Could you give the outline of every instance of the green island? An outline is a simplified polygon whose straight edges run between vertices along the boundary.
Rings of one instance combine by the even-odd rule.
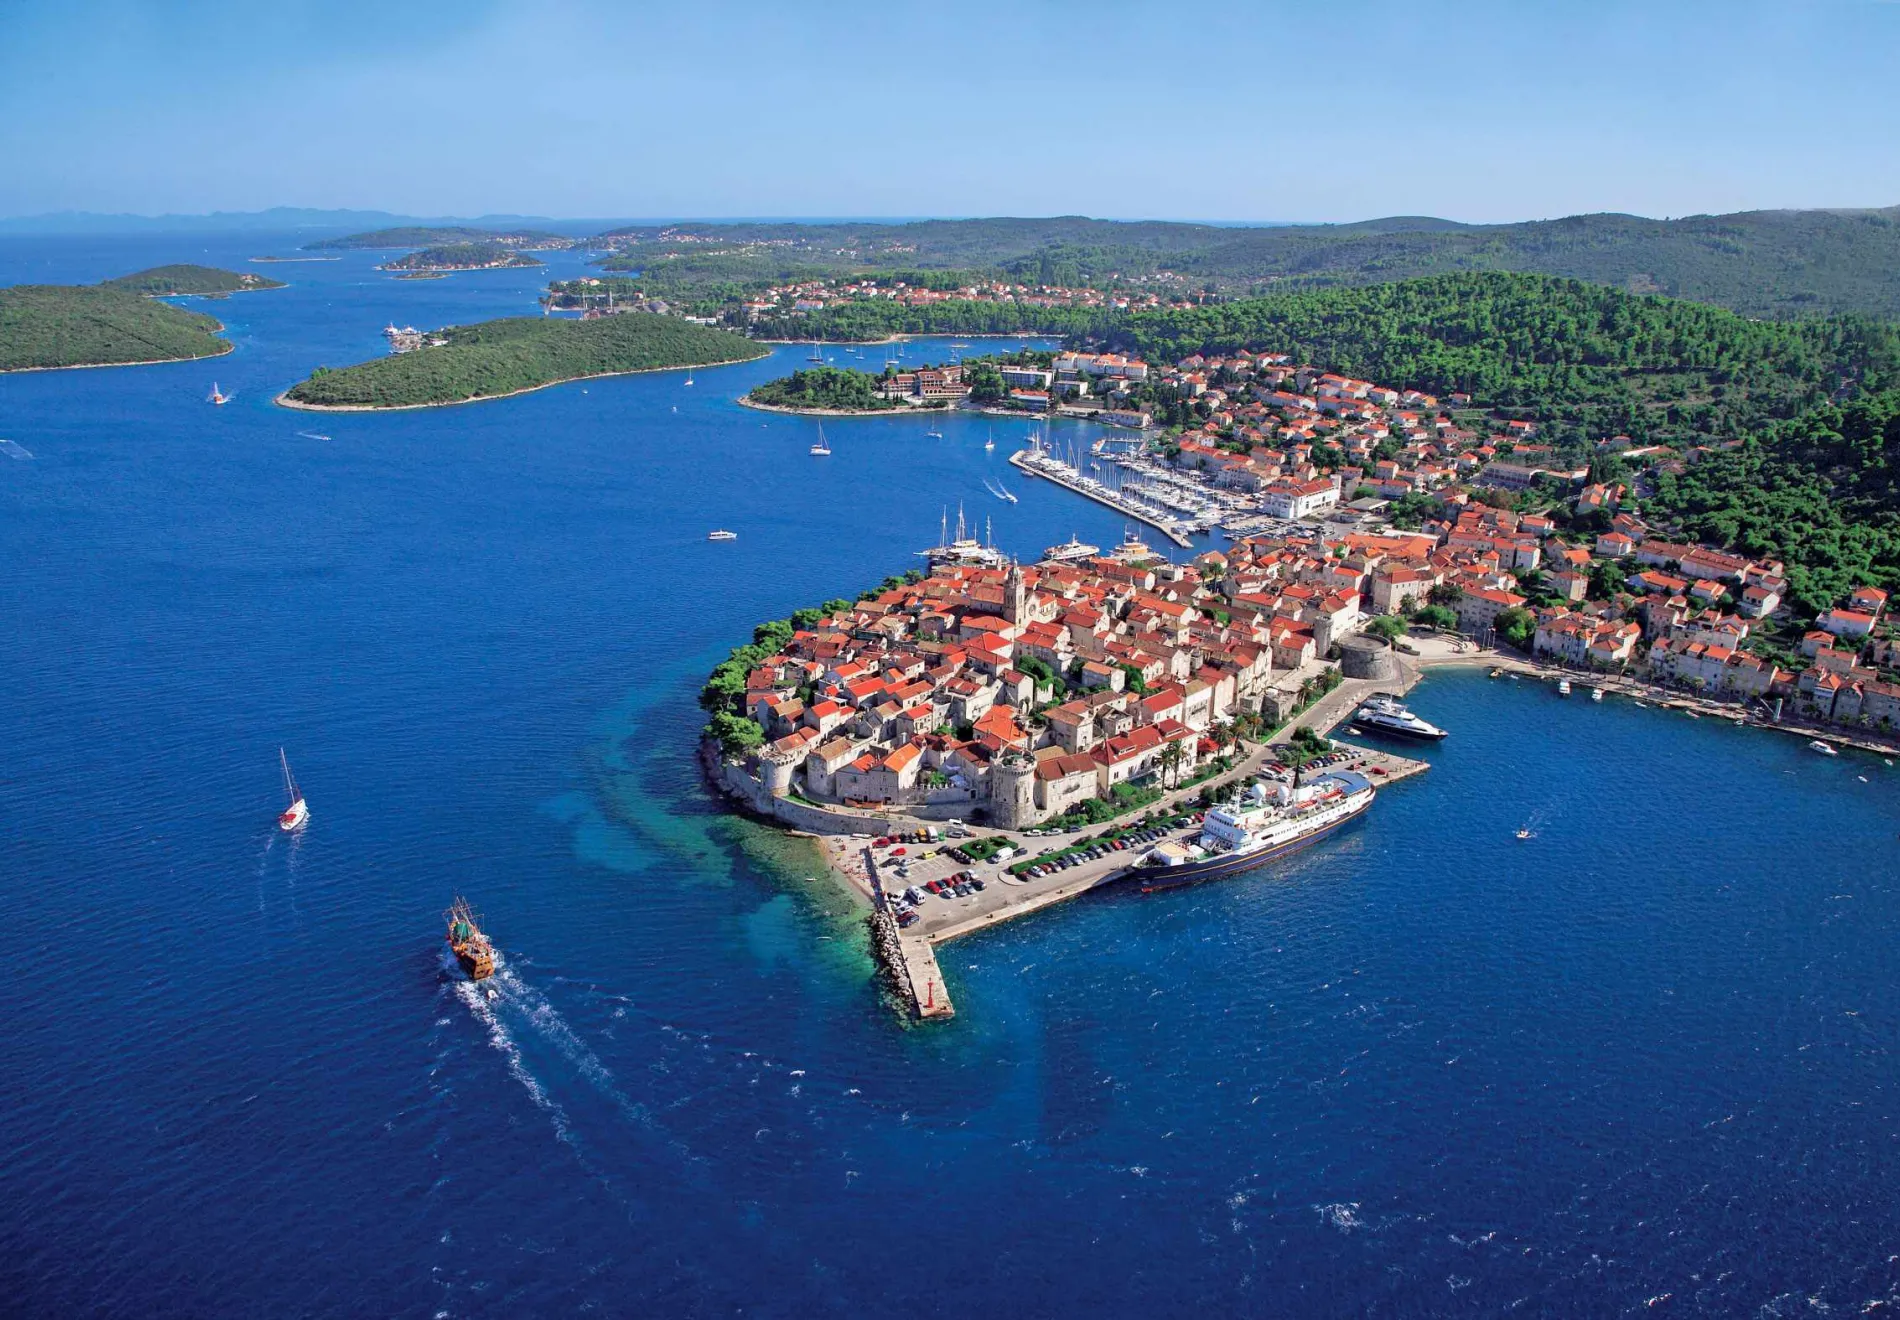
[[[254,274],[233,272],[194,264],[172,264],[157,267],[102,282],[101,288],[155,297],[190,295],[213,296],[286,287],[283,282]]]
[[[569,247],[573,241],[565,236],[543,231],[525,230],[503,231],[463,226],[400,226],[319,241],[304,245],[305,251],[366,250],[408,248],[467,243],[493,243],[515,249],[554,249]]]
[[[571,380],[641,371],[726,364],[764,357],[766,349],[730,332],[657,315],[629,313],[584,322],[536,317],[508,318],[445,329],[437,333],[447,342],[340,369],[317,368],[310,377],[279,396],[278,402],[294,407],[358,410],[419,407],[469,402],[520,393]]]
[[[742,401],[755,406],[819,412],[886,412],[900,409],[903,405],[879,392],[879,377],[852,369],[819,366],[799,371],[754,387]]]
[[[0,288],[0,371],[139,364],[213,357],[232,351],[232,344],[216,335],[222,325],[209,315],[176,307],[142,294],[101,286],[21,285]]]
[[[544,264],[537,259],[496,243],[456,243],[424,248],[382,265],[382,270],[424,272],[464,271],[537,266]]]

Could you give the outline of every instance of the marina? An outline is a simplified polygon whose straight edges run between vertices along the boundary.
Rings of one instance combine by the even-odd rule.
[[[1103,484],[1085,477],[1070,466],[1033,448],[1012,454],[1008,461],[1028,475],[1042,478],[1155,528],[1179,548],[1191,548],[1193,544],[1179,520],[1168,516],[1143,502],[1120,496]]]

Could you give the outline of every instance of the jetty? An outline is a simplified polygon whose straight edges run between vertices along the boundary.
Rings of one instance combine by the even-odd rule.
[[[935,951],[938,945],[1039,912],[1125,880],[1131,855],[1120,851],[1037,879],[1010,876],[1007,865],[1044,852],[1057,851],[1129,821],[1083,827],[1054,835],[1030,836],[1021,831],[981,828],[974,833],[1006,841],[1014,852],[1007,863],[964,863],[948,856],[944,846],[910,845],[905,854],[907,874],[900,879],[891,873],[895,852],[882,857],[865,840],[833,837],[831,851],[836,868],[862,890],[871,903],[872,950],[889,987],[912,1015],[921,1020],[947,1019],[956,1013]],[[1297,726],[1324,733],[1343,722],[1374,691],[1407,691],[1420,677],[1416,665],[1403,664],[1397,680],[1346,679],[1215,778],[1170,791],[1140,814],[1158,816],[1194,804],[1205,789],[1234,787],[1273,762]],[[1347,741],[1335,741],[1338,768],[1358,770],[1382,788],[1426,772],[1430,762]],[[931,899],[918,909],[920,920],[905,928],[892,917],[886,886],[894,893],[963,871],[972,869],[985,880],[985,890],[954,900]],[[888,829],[895,834],[919,831],[933,823],[891,812]],[[1195,832],[1192,826],[1180,829],[1182,837]]]
[[[1130,518],[1157,529],[1178,547],[1191,549],[1192,541],[1179,530],[1177,520],[1166,517],[1143,503],[1120,496],[1097,484],[1085,484],[1081,476],[1064,463],[1023,449],[1011,455],[1008,461],[1029,476],[1042,478],[1113,509]]]

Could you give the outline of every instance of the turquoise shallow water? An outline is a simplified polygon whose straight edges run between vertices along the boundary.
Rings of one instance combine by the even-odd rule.
[[[1412,704],[1455,735],[1338,840],[1262,875],[1153,897],[1108,894],[945,950],[960,1017],[943,1029],[901,1030],[876,1002],[860,936],[799,845],[714,811],[689,761],[698,676],[755,622],[901,569],[960,498],[1013,550],[1120,534],[1114,515],[1010,473],[976,421],[827,423],[834,459],[810,460],[808,424],[735,407],[745,385],[803,362],[803,347],[749,367],[591,382],[470,408],[376,417],[286,414],[267,400],[310,367],[379,353],[380,328],[529,310],[535,272],[394,284],[360,257],[271,269],[293,288],[214,304],[240,348],[216,363],[0,378],[0,432],[34,457],[0,460],[0,886],[10,937],[7,1103],[0,1107],[0,1284],[15,1314],[990,1314],[1463,1314],[1852,1310],[1895,1295],[1894,1129],[1896,773],[1870,757],[1814,758],[1798,741],[1458,672],[1432,676]],[[290,243],[137,240],[0,244],[0,280],[92,279],[168,259],[235,262]],[[441,969],[437,912],[457,890],[477,900],[505,951],[498,1000],[469,997]],[[271,830],[280,742],[311,796],[312,827],[295,841]],[[200,402],[214,377],[239,400],[215,411]],[[1000,474],[1023,498],[1005,506],[982,489]]]

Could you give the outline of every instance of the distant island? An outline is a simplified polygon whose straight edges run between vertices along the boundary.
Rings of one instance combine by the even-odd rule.
[[[219,296],[233,293],[283,288],[283,282],[248,273],[239,273],[193,264],[173,264],[153,268],[102,282],[102,288],[154,297],[193,295],[198,296]]]
[[[537,230],[500,231],[466,226],[403,226],[355,234],[303,245],[305,251],[395,249],[461,244],[490,243],[517,250],[556,250],[573,246],[575,241],[563,235]]]
[[[0,371],[11,371],[142,364],[212,357],[231,352],[233,344],[216,336],[223,327],[214,317],[173,306],[143,293],[106,286],[20,285],[0,288]]]
[[[340,369],[321,368],[276,399],[289,407],[348,410],[398,409],[464,403],[522,393],[571,380],[652,370],[719,365],[756,359],[768,351],[738,335],[674,318],[641,313],[629,313],[583,321],[531,318],[508,318],[439,330],[440,344]]]
[[[789,376],[762,383],[742,398],[741,402],[754,407],[818,413],[850,413],[895,411],[904,405],[882,393],[878,377],[857,370],[820,366],[794,372]]]
[[[453,243],[425,248],[384,264],[379,268],[388,271],[449,272],[537,266],[543,264],[537,259],[496,243]]]

